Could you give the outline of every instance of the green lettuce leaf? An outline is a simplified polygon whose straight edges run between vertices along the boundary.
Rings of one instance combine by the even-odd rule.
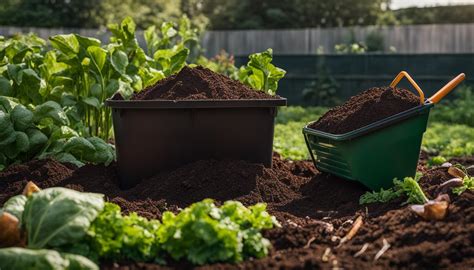
[[[98,215],[104,207],[103,194],[83,193],[64,188],[56,187],[42,190],[32,195],[27,201],[23,215],[23,223],[25,228],[28,233],[28,247],[37,249],[50,247],[52,248],[75,243],[84,237],[91,223]]]
[[[33,250],[21,248],[7,248],[3,249],[0,249],[0,269],[11,269],[34,270],[99,270],[99,267],[94,263],[88,259],[82,256],[62,253],[52,250]]]

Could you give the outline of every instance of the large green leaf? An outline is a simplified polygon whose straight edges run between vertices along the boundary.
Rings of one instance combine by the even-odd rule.
[[[64,35],[59,35],[53,36],[49,38],[52,46],[60,51],[69,57],[73,57],[77,55],[79,53],[80,49],[80,45],[78,40],[74,34],[68,34]]]
[[[15,130],[20,131],[24,131],[28,128],[33,124],[33,113],[24,106],[20,104],[16,106],[15,106],[10,113],[10,116],[12,121],[14,125]]]
[[[80,159],[81,159],[87,156],[90,152],[94,152],[95,148],[93,144],[91,143],[86,139],[82,137],[73,137],[68,140],[64,146],[64,151],[72,154]]]
[[[11,112],[11,110],[19,104],[17,99],[11,97],[1,96],[0,97],[0,110],[5,112],[7,113]]]
[[[93,137],[86,139],[94,146],[95,150],[96,151],[91,151],[87,153],[85,157],[89,163],[90,162],[97,164],[102,164],[109,165],[115,158],[115,150],[112,145],[107,144],[105,141],[99,138],[95,137]]]
[[[82,36],[78,34],[74,34],[80,46],[81,47],[85,49],[86,49],[91,46],[101,47],[101,42],[100,40],[95,38]]]
[[[22,74],[20,71],[22,70],[20,66],[18,65],[11,64],[7,66],[7,71],[8,75],[12,81],[13,80],[17,85],[20,85],[22,80]]]
[[[65,113],[59,104],[53,101],[48,101],[38,106],[36,106],[36,107],[33,113],[34,113],[34,122],[39,122],[44,119],[47,118],[51,119],[56,123],[66,125],[69,123],[68,119]]]
[[[126,72],[126,69],[128,65],[128,57],[126,53],[120,50],[115,50],[112,55],[111,59],[111,63],[115,70],[120,73],[122,74]]]
[[[80,241],[85,235],[91,223],[97,216],[104,206],[103,194],[83,193],[64,188],[56,187],[45,189],[31,195],[26,204],[23,216],[23,223],[25,228],[28,233],[28,247],[37,249],[48,247],[59,247]]]
[[[0,111],[0,147],[4,147],[14,142],[16,138],[15,132],[13,128],[13,125],[10,119],[10,115],[2,111]]]
[[[31,128],[27,130],[26,131],[27,136],[28,135],[30,147],[30,152],[36,153],[37,149],[38,150],[47,143],[48,139],[48,137],[43,133],[39,130],[35,128]]]
[[[53,250],[35,250],[20,248],[5,248],[0,250],[0,269],[11,269],[34,270],[99,270],[99,267],[91,261],[83,256],[57,252]]]
[[[27,197],[23,195],[16,195],[7,200],[4,204],[2,210],[11,214],[18,218],[20,222],[20,226],[21,228],[22,217],[27,199]]]
[[[101,73],[106,61],[107,57],[107,52],[106,50],[96,46],[91,46],[87,48],[88,57],[91,59],[92,66],[95,72],[99,73],[100,74]]]
[[[22,96],[19,96],[20,100],[24,100],[26,97],[33,102],[37,104],[37,103],[41,102],[42,98],[40,91],[44,86],[44,82],[34,70],[30,69],[25,69],[21,71],[22,80],[19,86],[19,90]]]
[[[174,74],[182,69],[186,62],[186,60],[189,54],[189,50],[186,48],[184,48],[171,57],[171,63],[169,68],[168,75]]]
[[[9,96],[13,95],[13,89],[10,80],[4,77],[0,77],[0,96]]]
[[[100,108],[101,104],[99,100],[95,97],[85,97],[81,99],[84,103],[95,108]]]

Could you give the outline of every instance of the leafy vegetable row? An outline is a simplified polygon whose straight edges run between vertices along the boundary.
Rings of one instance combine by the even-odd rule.
[[[108,26],[111,36],[109,44],[103,44],[97,39],[76,34],[55,35],[49,38],[50,44],[34,35],[22,35],[9,39],[0,39],[0,95],[14,97],[25,106],[29,104],[38,105],[48,101],[54,101],[61,105],[71,120],[70,126],[82,135],[96,136],[106,140],[111,137],[111,113],[109,108],[104,105],[104,101],[116,92],[120,92],[125,99],[135,91],[140,91],[162,79],[177,72],[186,64],[200,64],[219,70],[219,64],[198,55],[203,52],[199,45],[198,30],[192,27],[188,18],[184,17],[177,24],[169,22],[163,23],[159,29],[153,26],[144,31],[144,48],[140,47],[136,34],[136,26],[131,18],[127,17],[119,24],[112,24]],[[251,55],[249,63],[239,69],[232,65],[229,67],[236,72],[231,76],[256,89],[275,94],[278,81],[284,76],[285,72],[271,64],[273,53],[270,49],[262,53]]]
[[[68,126],[69,120],[66,114],[58,103],[51,100],[35,106],[30,104],[28,107],[19,104],[17,99],[0,96],[0,170],[13,163],[23,162],[33,158],[38,158],[53,157],[60,161],[73,163],[79,166],[83,165],[84,162],[109,164],[115,157],[115,152],[113,146],[108,144],[101,139],[96,137],[84,138]]]
[[[30,192],[10,198],[4,205],[0,217],[0,226],[4,234],[0,233],[0,243],[9,243],[9,246],[24,244],[27,249],[0,249],[0,268],[10,265],[16,265],[20,268],[27,268],[32,265],[44,263],[46,250],[53,250],[58,252],[51,255],[82,260],[86,258],[96,262],[103,259],[115,261],[128,260],[139,262],[150,262],[165,263],[168,258],[176,260],[186,260],[199,265],[216,262],[238,262],[251,257],[259,258],[267,255],[271,243],[261,235],[261,230],[279,226],[275,218],[267,213],[265,204],[257,204],[248,208],[236,201],[228,201],[219,207],[210,199],[195,203],[176,214],[169,212],[163,213],[162,220],[149,220],[134,213],[123,215],[119,206],[104,201],[102,194],[84,193],[58,187],[41,190],[35,189]],[[21,252],[32,259],[19,261],[18,256]],[[79,255],[83,257],[71,257],[67,254]],[[6,216],[10,217],[6,223]],[[53,269],[51,266],[44,269]]]

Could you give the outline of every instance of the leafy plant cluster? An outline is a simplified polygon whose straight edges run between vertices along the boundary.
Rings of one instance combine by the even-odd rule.
[[[69,119],[59,104],[53,101],[47,101],[36,106],[31,104],[26,107],[20,104],[17,99],[0,96],[0,170],[11,164],[22,162],[35,158],[39,158],[52,157],[60,161],[72,163],[81,167],[84,162],[108,164],[114,160],[115,156],[115,152],[113,147],[97,137],[92,137],[86,138],[82,137],[74,130],[69,127]]]
[[[188,63],[198,63],[224,73],[240,80],[255,89],[275,94],[278,81],[286,73],[272,64],[272,49],[251,56],[248,64],[240,68],[235,67],[231,58],[224,54],[210,60],[200,55],[201,51],[198,36],[198,29],[194,28],[187,17],[182,17],[178,23],[165,22],[159,28],[152,26],[144,31],[145,48],[140,47],[136,34],[136,25],[131,18],[127,17],[119,24],[112,24],[107,27],[111,33],[110,43],[104,44],[94,38],[73,34],[56,35],[49,38],[49,44],[35,35],[21,35],[8,39],[0,38],[0,96],[6,97],[22,106],[13,111],[12,119],[5,115],[2,122],[7,128],[7,122],[19,121],[17,115],[21,108],[39,109],[48,107],[51,116],[54,110],[59,117],[42,119],[41,114],[35,113],[35,121],[28,121],[28,127],[17,127],[14,134],[10,129],[2,131],[0,138],[0,145],[10,147],[0,154],[0,168],[15,162],[20,162],[36,157],[52,156],[62,161],[69,161],[81,166],[83,162],[108,163],[114,158],[110,153],[112,147],[104,142],[112,138],[112,128],[111,109],[105,105],[105,101],[117,92],[126,99],[134,93],[154,84],[158,81],[179,71]],[[39,130],[42,134],[36,133],[31,148],[26,143],[26,131]],[[11,112],[5,108],[4,114]]]
[[[474,127],[461,124],[447,124],[447,123],[431,121],[427,130],[424,135],[423,140],[422,149],[429,153],[438,155],[430,161],[433,165],[440,165],[446,160],[453,157],[474,155]]]
[[[216,72],[220,72],[223,74],[228,76],[233,79],[238,80],[253,89],[263,91],[271,95],[275,95],[278,88],[278,81],[283,78],[286,73],[283,69],[279,68],[272,64],[273,56],[273,50],[270,48],[265,51],[260,53],[256,53],[249,56],[249,62],[245,65],[238,68],[234,65],[234,57],[222,52],[213,59],[207,59],[202,57],[198,60],[198,64],[202,65]]]
[[[184,259],[196,265],[217,262],[238,262],[251,257],[259,258],[267,255],[271,243],[261,235],[261,230],[279,226],[275,218],[267,213],[265,204],[257,204],[248,208],[236,201],[228,201],[219,207],[210,199],[195,203],[177,213],[164,212],[161,221],[143,218],[134,213],[123,215],[117,205],[105,202],[102,194],[84,193],[58,187],[41,190],[29,196],[20,195],[10,198],[4,205],[2,210],[16,216],[20,221],[20,228],[27,233],[26,247],[35,250],[54,250],[64,254],[76,254],[96,262],[100,260],[117,261],[126,260],[130,261],[165,263],[167,258],[178,260]],[[12,261],[25,268],[33,263],[30,259],[19,263],[15,257],[20,251],[14,252],[10,249],[0,249],[0,269]],[[23,250],[27,254],[33,251]],[[44,260],[39,256],[35,260]]]
[[[190,27],[189,19],[183,17],[178,25],[164,23],[159,30],[152,26],[144,32],[147,52],[139,46],[135,33],[136,27],[132,19],[128,17],[119,24],[112,24],[108,27],[111,32],[110,44],[102,44],[98,39],[71,34],[53,36],[49,39],[51,47],[48,47],[45,41],[33,35],[17,37],[0,42],[1,73],[0,82],[2,90],[1,95],[15,97],[24,105],[30,104],[37,105],[47,101],[55,101],[65,110],[71,122],[70,127],[78,131],[81,135],[96,136],[106,140],[111,137],[111,123],[110,108],[105,106],[104,101],[118,91],[126,97],[180,70],[185,64],[191,48],[197,43],[197,30]]]
[[[402,204],[423,204],[429,200],[424,193],[418,182],[421,179],[422,175],[421,173],[416,173],[415,177],[405,177],[403,181],[396,179],[393,180],[394,186],[386,190],[382,188],[380,191],[367,192],[360,197],[359,203],[362,204],[376,203],[377,202],[384,203],[389,202],[404,195],[407,197],[406,201]]]

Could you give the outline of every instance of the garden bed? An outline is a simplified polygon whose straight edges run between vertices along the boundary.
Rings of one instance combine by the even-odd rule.
[[[159,218],[164,210],[175,211],[203,198],[212,197],[219,201],[235,199],[248,205],[263,201],[267,203],[269,210],[281,222],[282,227],[266,231],[265,236],[274,244],[268,258],[247,261],[237,265],[225,264],[202,266],[222,269],[235,268],[326,268],[335,267],[367,269],[398,268],[445,268],[460,269],[474,266],[474,192],[466,191],[460,196],[452,196],[448,216],[442,221],[424,221],[401,204],[404,200],[400,199],[384,204],[359,205],[359,198],[366,190],[362,185],[315,171],[309,161],[290,162],[274,155],[272,169],[240,161],[223,161],[205,160],[192,163],[170,172],[157,175],[128,190],[118,189],[115,163],[107,167],[100,165],[87,165],[78,169],[72,165],[62,164],[52,160],[38,160],[10,167],[0,173],[0,205],[13,195],[20,194],[27,181],[34,181],[41,188],[62,186],[81,191],[105,193],[107,199],[120,205],[125,212],[134,211],[147,218]],[[429,196],[433,198],[437,185],[451,178],[445,168],[428,168],[421,164],[418,169],[425,174],[419,182]],[[103,262],[101,268],[146,269],[157,269],[164,266],[152,264],[122,262],[118,264]],[[353,239],[338,247],[339,239],[347,233],[358,216],[362,216],[364,223]],[[382,247],[384,240],[391,246],[377,259],[373,259]],[[474,157],[467,157],[455,161],[468,165],[474,164]],[[180,262],[171,262],[167,267],[190,268],[187,264]],[[365,246],[366,250],[360,256],[353,256]]]

